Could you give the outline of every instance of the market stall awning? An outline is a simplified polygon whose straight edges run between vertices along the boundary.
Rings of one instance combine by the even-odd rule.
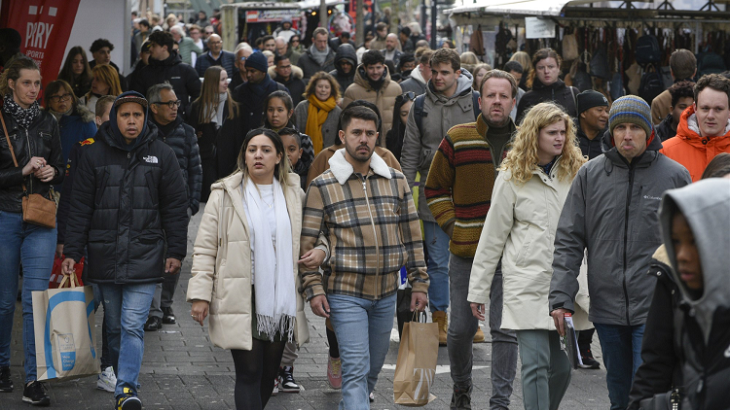
[[[496,0],[479,0],[474,3],[450,9],[452,14],[458,14],[470,12],[483,12],[491,14],[511,14],[541,16],[559,16],[565,6],[591,3],[598,2],[595,0]]]
[[[298,7],[303,10],[319,8],[320,6],[320,0],[306,0],[297,2]],[[345,3],[345,0],[325,0],[327,6],[332,6]]]

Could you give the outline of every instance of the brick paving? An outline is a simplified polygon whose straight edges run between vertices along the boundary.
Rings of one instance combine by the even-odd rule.
[[[190,276],[190,257],[183,262],[181,277],[173,305],[178,321],[177,325],[164,325],[162,331],[146,333],[144,359],[139,380],[142,387],[138,393],[146,409],[165,410],[212,409],[234,409],[233,389],[235,377],[232,360],[229,352],[212,346],[205,328],[194,322],[189,314],[189,305],[185,301],[185,294]],[[314,316],[307,307],[311,340],[301,350],[295,366],[295,379],[305,388],[300,394],[281,393],[270,400],[267,410],[322,410],[337,409],[340,393],[329,388],[326,380],[327,352],[324,319]],[[52,409],[113,409],[113,395],[96,389],[96,377],[90,377],[76,381],[48,383]],[[571,384],[559,409],[608,409],[609,405],[605,380],[605,370],[577,370],[573,372]],[[11,393],[0,393],[0,410],[24,409],[31,407],[21,401],[22,393],[23,367],[21,308],[17,303],[11,348],[11,370],[16,389]],[[491,351],[489,343],[474,345],[474,359],[472,404],[474,409],[487,409],[491,388],[490,377]],[[384,369],[376,387],[376,400],[370,409],[386,410],[406,408],[393,403],[392,385],[398,349],[396,321],[394,333]],[[448,368],[448,353],[446,347],[440,347],[437,372],[432,391],[438,397],[424,409],[448,409],[451,393],[451,381]],[[511,409],[523,409],[519,364],[518,373],[514,386]],[[188,255],[192,255],[192,245],[200,218],[200,213],[190,222]],[[97,339],[100,345],[101,309],[97,314]],[[600,347],[594,339],[594,352],[600,361]]]

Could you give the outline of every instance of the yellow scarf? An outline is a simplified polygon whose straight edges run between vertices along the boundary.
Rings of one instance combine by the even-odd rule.
[[[323,148],[323,142],[322,127],[328,116],[329,112],[336,107],[336,100],[332,95],[325,101],[321,101],[313,94],[308,97],[309,104],[308,114],[305,132],[309,135],[312,141],[315,157]]]

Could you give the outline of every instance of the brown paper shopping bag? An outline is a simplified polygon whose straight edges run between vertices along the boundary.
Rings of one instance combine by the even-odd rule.
[[[394,403],[412,407],[423,406],[434,400],[437,397],[430,393],[431,386],[434,380],[438,355],[438,325],[434,323],[423,323],[415,319],[417,313],[414,313],[414,320],[404,324],[398,355],[394,379]]]
[[[59,380],[73,379],[100,373],[100,364],[95,346],[94,323],[94,300],[93,291],[90,286],[77,286],[76,275],[65,275],[58,289],[32,292],[35,341],[38,380],[54,379]]]

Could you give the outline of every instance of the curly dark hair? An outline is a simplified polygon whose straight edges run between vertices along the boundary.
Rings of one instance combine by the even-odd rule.
[[[100,50],[105,47],[108,47],[110,51],[114,51],[114,46],[109,40],[105,39],[96,39],[92,44],[90,48],[90,52],[94,53]]]
[[[694,99],[694,83],[690,81],[681,81],[672,85],[668,90],[671,96],[671,103],[672,107],[676,106],[680,99],[688,97]]]

